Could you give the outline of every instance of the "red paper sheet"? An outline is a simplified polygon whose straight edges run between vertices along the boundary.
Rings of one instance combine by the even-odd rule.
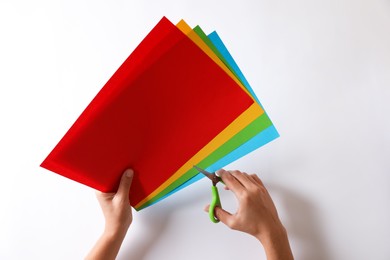
[[[130,195],[131,204],[135,205],[165,181],[181,166],[252,104],[253,100],[217,65],[184,34],[165,18],[163,18],[122,65],[93,100],[45,160],[41,166],[69,178],[104,192],[116,191],[122,173],[128,166],[136,171]]]

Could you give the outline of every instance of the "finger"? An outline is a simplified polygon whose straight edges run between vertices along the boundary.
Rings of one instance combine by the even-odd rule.
[[[122,176],[121,180],[116,196],[120,197],[124,199],[128,199],[131,185],[134,173],[133,170],[129,169],[127,169]]]
[[[233,192],[236,195],[240,194],[243,190],[244,192],[244,188],[240,182],[229,172],[222,169],[216,172],[221,177],[227,188]]]
[[[233,217],[232,214],[226,211],[220,207],[215,207],[214,211],[215,217],[221,221],[223,223],[228,226],[229,226],[229,220]]]
[[[251,174],[253,175],[250,175],[255,182],[261,186],[265,187],[263,183],[259,177],[255,174]]]
[[[233,170],[235,171],[229,171],[242,185],[246,188],[252,187],[255,183],[253,182],[255,181],[251,179],[248,174],[242,172],[237,170]]]

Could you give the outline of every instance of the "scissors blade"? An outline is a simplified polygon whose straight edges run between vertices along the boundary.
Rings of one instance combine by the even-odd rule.
[[[216,186],[217,183],[220,182],[224,183],[220,177],[215,174],[215,172],[211,173],[200,168],[194,165],[193,167],[199,171],[201,173],[208,177],[212,182],[213,186]]]
[[[203,174],[211,180],[213,181],[214,179],[215,174],[213,173],[211,173],[200,168],[195,165],[193,167],[201,173]]]

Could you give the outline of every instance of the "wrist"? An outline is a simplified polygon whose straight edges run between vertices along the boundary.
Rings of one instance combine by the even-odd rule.
[[[282,224],[280,223],[273,225],[272,228],[269,228],[265,230],[263,228],[262,232],[254,236],[264,245],[269,244],[271,244],[276,241],[286,238],[287,238],[287,234],[286,230]]]
[[[114,239],[119,238],[123,239],[126,235],[129,226],[114,226],[106,225],[104,230],[103,235],[104,236],[110,239]]]
[[[121,229],[113,228],[106,224],[105,228],[101,236],[85,259],[105,259],[103,260],[110,259],[115,259],[118,253],[127,231],[127,229]]]
[[[263,246],[268,259],[293,259],[293,257],[289,243],[287,232],[283,225],[282,224],[269,231],[263,234],[255,237],[260,241]]]

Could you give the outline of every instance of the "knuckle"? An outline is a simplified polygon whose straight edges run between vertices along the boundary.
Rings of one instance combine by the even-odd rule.
[[[258,197],[263,196],[266,192],[266,191],[263,187],[255,186],[254,186],[251,191],[251,194],[252,192],[253,196]]]
[[[235,175],[242,175],[242,172],[237,170],[232,170],[231,172]]]
[[[256,194],[262,192],[261,186],[260,188],[258,185],[253,184],[253,185],[250,186],[250,190],[251,192]]]
[[[263,186],[259,186],[258,188],[257,186],[257,190],[258,190],[260,194],[264,194],[268,193],[267,189]]]
[[[240,201],[243,203],[247,203],[249,202],[251,198],[250,194],[246,191],[244,193],[243,191],[240,195]]]

